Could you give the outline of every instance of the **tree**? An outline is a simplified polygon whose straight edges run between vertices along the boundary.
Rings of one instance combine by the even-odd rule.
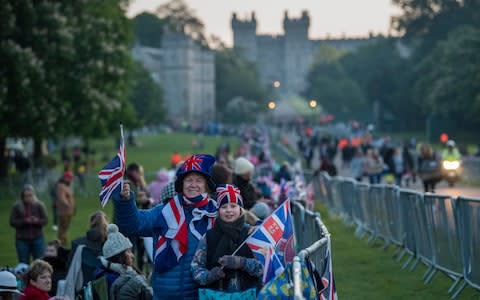
[[[333,114],[340,119],[361,119],[365,116],[362,113],[366,103],[363,93],[358,84],[350,78],[338,60],[332,60],[318,59],[316,64],[313,65],[308,76],[308,86],[305,93],[305,97],[309,99],[316,99],[323,109]]]
[[[404,37],[408,39],[420,39],[420,44],[416,54],[421,57],[427,54],[437,41],[445,39],[449,31],[460,25],[467,25],[480,26],[480,2],[476,0],[393,0],[394,4],[400,7],[404,12],[400,15],[392,18],[392,25],[395,29],[404,34]]]
[[[68,6],[65,12],[74,31],[76,52],[71,61],[70,70],[66,75],[66,82],[64,86],[65,98],[71,109],[65,117],[68,121],[68,130],[84,137],[99,136],[108,132],[110,127],[116,128],[119,121],[117,116],[121,115],[128,116],[129,105],[128,96],[131,85],[131,76],[132,60],[130,52],[131,36],[131,28],[122,5],[123,1],[113,0],[97,0],[93,1],[78,1]]]
[[[360,86],[371,108],[378,107],[378,126],[381,127],[383,122],[387,116],[396,116],[398,126],[404,126],[406,119],[411,120],[406,125],[413,126],[418,126],[415,120],[419,119],[423,120],[417,105],[410,97],[411,69],[412,62],[410,57],[401,55],[398,45],[400,41],[396,39],[380,38],[367,45],[360,47],[354,52],[348,54],[341,58],[341,62],[347,72]]]
[[[165,118],[166,112],[164,106],[164,101],[162,91],[159,85],[159,83],[155,82],[151,75],[138,61],[135,65],[133,80],[134,80],[134,84],[131,95],[130,100],[135,109],[136,115],[136,120],[138,120],[139,125],[151,125],[160,123]]]
[[[73,134],[85,137],[90,137],[105,133],[112,124],[118,124],[118,115],[128,112],[127,92],[130,87],[129,70],[131,61],[129,48],[130,42],[130,28],[124,12],[125,2],[120,0],[106,0],[65,2],[0,0],[1,11],[0,46],[0,117],[3,121],[0,127],[0,150],[5,148],[5,137],[32,137],[35,141],[35,149],[39,150],[40,141],[45,138],[58,137]],[[0,176],[5,176],[5,161],[0,162]],[[35,150],[35,157],[40,153]],[[5,159],[2,154],[0,160]]]
[[[67,21],[61,13],[62,8],[61,4],[48,1],[11,1],[3,0],[0,4],[2,8],[2,23],[0,45],[1,68],[0,73],[0,117],[3,121],[0,127],[0,149],[4,148],[6,137],[12,136],[19,137],[32,137],[35,141],[35,158],[39,157],[39,147],[41,139],[62,131],[59,125],[63,123],[60,119],[64,106],[58,84],[62,82],[69,65],[65,63],[74,51],[72,33]],[[6,176],[5,162],[2,154],[0,161],[0,176]]]
[[[415,84],[413,93],[415,99],[421,106],[425,112],[442,117],[455,120],[461,120],[462,129],[470,128],[477,129],[480,122],[478,117],[480,113],[480,88],[479,84],[480,64],[480,29],[469,26],[464,26],[450,32],[448,38],[438,43],[429,56],[424,58],[415,71],[418,79]]]
[[[223,121],[229,121],[236,112],[227,109],[227,104],[235,98],[244,101],[252,103],[246,104],[242,107],[250,108],[254,107],[247,117],[255,118],[256,114],[266,107],[266,91],[262,88],[255,66],[251,63],[241,58],[234,50],[224,48],[215,51],[215,65],[216,83],[215,87],[216,97],[216,106],[221,116],[220,119]],[[239,102],[236,99],[235,103]]]
[[[144,46],[150,47],[154,47],[159,48],[161,45],[161,41],[163,33],[163,28],[165,24],[165,21],[159,18],[156,15],[149,13],[144,12],[132,18],[134,34],[136,42],[137,42]]]
[[[172,0],[160,6],[156,9],[157,16],[165,22],[170,30],[176,32],[187,34],[202,45],[207,46],[207,41],[204,32],[204,23],[196,16],[194,11],[188,7],[184,0]]]

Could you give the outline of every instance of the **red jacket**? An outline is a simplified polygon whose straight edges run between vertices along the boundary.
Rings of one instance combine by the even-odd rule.
[[[48,300],[50,297],[47,292],[41,290],[34,286],[30,284],[29,283],[23,292],[25,294],[23,295],[18,299],[21,300]]]

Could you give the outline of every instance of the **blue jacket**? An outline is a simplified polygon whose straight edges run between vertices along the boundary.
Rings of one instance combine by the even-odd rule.
[[[192,299],[198,299],[198,286],[193,279],[190,265],[199,242],[195,236],[189,231],[188,242],[188,250],[180,259],[178,264],[171,269],[163,273],[153,272],[151,284],[154,292],[154,299],[167,299],[171,300]],[[152,236],[154,245],[158,239],[161,230],[158,226],[158,220],[164,205],[158,205],[151,209],[145,210],[138,210],[136,206],[134,193],[131,193],[131,198],[127,201],[119,199],[114,199],[116,222],[121,232],[127,235],[131,234],[144,237]],[[192,218],[192,208],[184,207],[185,217],[188,225]]]

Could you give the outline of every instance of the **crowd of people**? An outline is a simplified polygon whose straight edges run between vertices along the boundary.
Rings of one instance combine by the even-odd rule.
[[[142,165],[132,162],[126,167],[126,179],[121,193],[113,197],[114,214],[112,221],[101,211],[92,212],[88,221],[89,225],[84,236],[74,238],[69,244],[68,229],[76,210],[75,198],[70,185],[76,176],[67,169],[52,188],[52,214],[58,235],[55,241],[45,241],[44,228],[48,222],[46,206],[37,197],[33,186],[26,184],[11,211],[10,225],[15,228],[16,247],[19,266],[9,274],[0,272],[0,299],[18,299],[46,299],[55,296],[59,299],[74,299],[79,294],[102,294],[111,299],[165,299],[171,296],[183,299],[214,298],[220,293],[254,295],[262,286],[263,266],[243,242],[256,226],[287,198],[295,197],[303,180],[300,166],[288,160],[278,163],[271,157],[268,137],[254,130],[244,132],[239,148],[234,153],[228,144],[221,145],[215,154],[195,154],[185,157],[176,152],[172,153],[169,168],[160,169],[152,182],[147,183]],[[418,177],[423,181],[426,191],[434,191],[436,183],[440,180],[431,163],[440,160],[429,145],[409,142],[399,146],[386,139],[373,140],[370,136],[335,139],[328,136],[319,136],[310,131],[301,131],[297,150],[304,155],[306,168],[312,167],[315,151],[319,152],[320,166],[316,172],[325,171],[335,177],[338,168],[348,168],[355,179],[361,181],[366,177],[370,183],[379,183],[389,179],[399,185],[408,184]],[[334,162],[337,155],[341,157],[342,165],[337,167]],[[455,146],[450,142],[448,155],[452,155]]]
[[[321,136],[306,130],[298,130],[297,135],[297,151],[304,154],[303,158],[307,167],[311,165],[311,161],[317,151],[320,158],[320,166],[315,170],[317,174],[321,171],[325,171],[331,176],[336,176],[341,169],[360,182],[365,179],[371,184],[388,183],[408,187],[419,179],[422,183],[425,192],[435,192],[435,186],[445,177],[442,173],[442,160],[461,160],[462,155],[453,140],[446,141],[442,151],[435,151],[430,143],[417,143],[415,139],[411,139],[402,143],[394,141],[389,136],[374,138],[369,132],[341,137],[334,137],[329,135]],[[336,157],[340,157],[340,164],[336,163]]]
[[[25,185],[18,200],[12,208],[10,222],[16,231],[16,246],[19,263],[24,269],[20,272],[11,271],[16,278],[16,286],[8,289],[14,299],[48,299],[55,296],[59,299],[75,299],[79,294],[92,293],[102,293],[110,299],[164,299],[172,295],[184,299],[196,299],[201,295],[213,295],[217,292],[244,295],[255,295],[262,285],[263,266],[243,242],[259,223],[272,212],[274,208],[287,198],[288,186],[296,176],[288,162],[279,165],[274,162],[266,145],[269,139],[258,133],[246,134],[237,152],[233,154],[228,144],[221,145],[215,155],[197,154],[179,158],[174,152],[171,162],[171,168],[159,170],[154,181],[148,184],[145,179],[142,166],[131,162],[126,169],[126,177],[121,194],[113,196],[114,213],[112,221],[101,211],[92,212],[88,221],[89,225],[84,236],[76,237],[70,242],[68,228],[75,213],[75,199],[70,185],[75,176],[67,170],[54,186],[53,216],[57,221],[57,240],[45,242],[44,229],[48,222],[46,205],[36,197],[34,186]]]

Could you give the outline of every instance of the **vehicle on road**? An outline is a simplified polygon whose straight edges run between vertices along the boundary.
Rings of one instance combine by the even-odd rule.
[[[452,160],[444,159],[442,162],[442,175],[444,180],[447,181],[450,187],[453,187],[456,182],[460,181],[461,177],[461,160]]]

